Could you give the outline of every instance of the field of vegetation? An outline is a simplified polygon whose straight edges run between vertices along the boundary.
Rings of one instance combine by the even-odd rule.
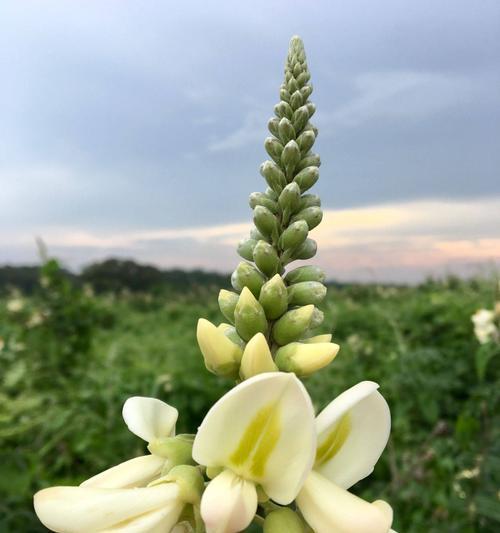
[[[132,291],[115,287],[95,294],[90,286],[72,284],[52,260],[43,267],[39,282],[29,296],[6,288],[0,302],[0,532],[43,532],[32,511],[31,498],[36,489],[56,484],[74,484],[112,465],[144,452],[143,442],[127,431],[121,417],[122,403],[131,395],[151,395],[165,400],[180,409],[179,432],[193,432],[210,406],[232,385],[207,373],[194,336],[198,317],[223,322],[216,303],[217,286],[206,284],[182,290]],[[498,279],[428,281],[415,288],[372,285],[331,286],[323,308],[336,342],[341,345],[341,352],[330,367],[305,383],[319,409],[337,394],[361,380],[376,380],[391,407],[393,422],[392,438],[373,475],[352,489],[368,500],[384,498],[395,508],[394,529],[400,533],[489,532],[500,531],[500,349],[497,336],[481,344],[475,336],[471,317],[479,308],[494,309],[499,297]]]

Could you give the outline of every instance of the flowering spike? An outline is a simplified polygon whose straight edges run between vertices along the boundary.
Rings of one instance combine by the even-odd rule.
[[[275,115],[267,124],[272,135],[263,144],[270,158],[259,168],[268,185],[264,192],[252,192],[249,200],[255,226],[238,245],[237,252],[243,258],[230,278],[234,291],[221,290],[217,303],[228,322],[216,326],[203,318],[198,321],[197,338],[207,369],[217,375],[243,381],[212,405],[195,435],[174,435],[178,410],[154,398],[132,397],[124,405],[123,416],[128,429],[147,442],[150,455],[126,461],[85,481],[80,487],[52,487],[35,494],[35,510],[42,522],[54,531],[73,533],[95,532],[236,533],[245,530],[253,520],[263,523],[263,533],[332,533],[392,533],[392,509],[385,501],[366,502],[347,491],[351,486],[371,473],[387,442],[390,428],[389,407],[373,382],[364,381],[341,394],[314,419],[313,403],[300,379],[330,364],[339,350],[329,334],[315,335],[311,332],[323,322],[323,312],[316,307],[326,295],[325,275],[318,267],[307,265],[285,272],[285,267],[297,259],[306,260],[315,256],[317,244],[308,234],[323,220],[319,196],[307,192],[319,178],[320,157],[311,151],[318,133],[310,121],[316,107],[309,100],[312,90],[302,40],[295,35],[291,40]],[[475,328],[483,327],[489,315],[474,315]]]

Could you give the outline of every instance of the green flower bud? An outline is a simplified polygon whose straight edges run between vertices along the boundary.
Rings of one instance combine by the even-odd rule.
[[[240,346],[241,348],[245,348],[245,343],[238,334],[235,327],[230,324],[221,323],[216,327],[222,331],[224,335],[234,343]]]
[[[257,241],[248,237],[247,239],[243,239],[238,243],[237,248],[237,252],[241,257],[250,261],[253,259],[253,250],[257,243]]]
[[[232,376],[237,375],[242,355],[242,349],[225,336],[224,333],[208,321],[204,319],[199,319],[197,329],[197,338],[200,349],[203,355],[206,368],[212,373],[223,376]]]
[[[170,482],[175,482],[179,488],[179,498],[184,502],[195,505],[199,505],[204,488],[204,479],[199,468],[195,466],[181,465],[174,467],[165,477],[165,481]]]
[[[286,171],[289,176],[293,171],[301,159],[301,155],[300,150],[295,140],[290,140],[285,146],[281,156],[281,161],[286,170]]]
[[[270,157],[278,164],[281,160],[281,154],[284,148],[282,144],[276,138],[272,137],[266,137],[264,145],[266,150]]]
[[[300,188],[296,182],[291,182],[284,188],[279,197],[278,200],[279,205],[283,211],[287,211],[291,213],[296,210],[300,202],[301,197],[300,194]]]
[[[290,102],[291,108],[294,110],[298,109],[303,103],[303,97],[300,91],[296,91],[291,95]]]
[[[237,293],[223,289],[219,291],[218,302],[221,311],[225,318],[234,324],[234,310],[239,297]]]
[[[316,266],[308,265],[299,267],[288,272],[285,277],[285,281],[289,284],[299,283],[306,281],[316,281],[322,283],[324,283],[326,277],[324,271],[320,268]]]
[[[281,371],[289,372],[293,372],[299,376],[307,376],[320,369],[328,365],[335,357],[340,349],[339,345],[332,343],[308,343],[292,342],[277,350],[276,355],[276,364]]]
[[[263,308],[249,289],[245,287],[241,294],[235,309],[235,319],[236,329],[238,333],[244,340],[248,341],[257,333],[264,333],[267,331],[268,325],[265,313]]]
[[[314,166],[318,167],[321,165],[321,161],[319,155],[317,154],[311,153],[302,158],[300,162],[298,163],[297,168],[299,171],[304,169],[307,167]]]
[[[323,284],[313,281],[304,281],[292,285],[288,288],[289,306],[299,305],[318,304],[323,300],[326,295],[327,289]]]
[[[286,229],[282,234],[280,240],[280,245],[283,250],[293,249],[302,245],[306,240],[309,229],[306,221],[300,220],[289,225]]]
[[[296,512],[289,508],[284,508],[273,511],[266,516],[263,526],[263,533],[305,533],[304,523],[303,522]]]
[[[268,276],[272,276],[277,273],[280,268],[280,260],[274,247],[261,239],[256,245],[253,252],[253,259],[258,268],[265,274]]]
[[[290,94],[283,84],[280,89],[280,100],[285,100],[283,101],[289,102],[290,98]]]
[[[254,223],[257,228],[263,235],[272,237],[277,235],[278,227],[278,222],[276,217],[270,210],[263,206],[258,205],[254,210]]]
[[[302,72],[297,78],[297,83],[299,87],[301,87],[310,80],[310,74],[307,72]]]
[[[294,180],[299,186],[302,193],[309,189],[315,184],[319,177],[319,171],[318,167],[314,166],[308,166],[300,171],[294,178]]]
[[[321,200],[319,196],[314,194],[306,194],[301,197],[297,211],[298,210],[300,210],[315,206],[321,207]]]
[[[293,114],[293,118],[292,120],[293,126],[296,132],[301,132],[306,125],[309,119],[309,111],[307,106],[302,106],[296,110]]]
[[[316,138],[313,131],[309,130],[305,130],[297,139],[297,142],[299,147],[302,154],[306,154],[312,147],[314,143]]]
[[[292,118],[294,113],[291,107],[290,106],[287,102],[282,101],[275,105],[274,109],[275,113],[280,119],[284,117],[288,118],[290,121]]]
[[[312,93],[313,92],[313,88],[311,84],[305,86],[300,89],[300,92],[305,102],[306,99],[307,100]]]
[[[192,451],[194,436],[192,435],[181,435],[183,434],[172,437],[164,437],[156,439],[148,444],[147,448],[152,454],[169,459],[171,466],[182,465],[194,465],[195,463],[192,458]]]
[[[277,344],[284,345],[297,340],[301,338],[305,332],[309,327],[314,309],[314,305],[307,305],[287,312],[279,319],[275,323],[272,330],[273,337]]]
[[[240,291],[245,287],[249,288],[252,293],[257,297],[258,297],[261,288],[265,281],[265,277],[253,266],[246,262],[240,262],[230,279],[235,290]]]
[[[307,222],[309,230],[313,229],[320,224],[323,216],[323,213],[320,207],[315,206],[309,207],[300,211],[291,218],[292,222],[299,220],[303,220]]]
[[[277,274],[263,285],[260,293],[259,300],[263,308],[268,319],[273,320],[279,318],[288,309],[288,298],[287,289],[280,275]]]
[[[274,201],[267,196],[267,194],[259,192],[255,192],[250,195],[249,200],[249,205],[253,210],[258,204],[265,207],[275,214],[278,212],[278,206],[275,201]]]
[[[262,240],[267,241],[265,242],[270,242],[271,239],[270,238],[263,235],[262,234],[257,228],[253,227],[250,232],[250,238],[251,238],[257,241]]]
[[[279,137],[284,144],[288,143],[291,140],[295,140],[296,136],[295,130],[291,122],[286,118],[282,118],[279,122],[278,127]]]
[[[307,108],[309,113],[309,118],[311,118],[314,114],[316,110],[316,107],[314,103],[310,102],[309,101],[306,105]]]
[[[264,194],[271,200],[275,202],[277,201],[279,195],[278,194],[278,193],[271,188],[269,187],[267,187]]]
[[[279,137],[279,131],[278,127],[280,119],[273,117],[268,122],[268,128],[271,134],[272,134],[276,137]]]
[[[314,310],[312,314],[310,326],[310,330],[320,326],[323,323],[324,319],[324,313],[320,310],[318,308],[314,308]]]
[[[312,258],[316,254],[317,248],[317,244],[315,240],[307,238],[304,242],[300,247],[293,252],[293,259],[297,259],[306,260]]]
[[[268,160],[263,163],[260,168],[260,174],[264,177],[271,188],[279,193],[283,188],[286,184],[286,178],[282,170],[273,162]]]
[[[289,80],[287,82],[287,88],[290,93],[291,94],[292,94],[299,89],[299,86],[296,80],[291,73]]]
[[[295,78],[297,78],[303,71],[304,70],[302,65],[298,62],[293,66],[293,67],[292,71]],[[297,90],[296,92],[298,92]]]

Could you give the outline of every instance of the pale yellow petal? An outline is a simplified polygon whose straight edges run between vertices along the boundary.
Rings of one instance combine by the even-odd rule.
[[[84,487],[107,488],[123,488],[144,487],[160,475],[165,459],[154,455],[146,455],[129,460],[106,470],[84,481],[80,486]]]
[[[238,476],[229,470],[225,470],[209,483],[203,495],[201,503],[201,514],[206,527],[207,533],[234,533],[242,531],[248,527],[256,513],[257,505],[257,492],[254,484]]]
[[[193,457],[200,464],[211,467],[226,467],[245,479],[262,485],[267,494],[278,503],[287,504],[294,499],[312,466],[316,444],[312,403],[303,385],[293,374],[281,373],[264,373],[244,381],[224,396],[211,408],[200,427],[194,442]]]
[[[174,514],[181,511],[182,507],[178,499],[179,491],[177,484],[173,483],[144,488],[124,489],[116,489],[81,487],[54,487],[42,490],[34,496],[34,505],[36,513],[41,522],[49,529],[58,533],[87,533],[100,532],[126,525],[146,514],[168,509]]]
[[[366,381],[353,386],[333,400],[318,416],[316,420],[316,425],[318,437],[318,447],[314,469],[345,490],[370,474],[383,451],[389,438],[391,422],[389,408],[385,400],[377,390],[378,385],[373,382]]]
[[[392,522],[392,509],[389,513],[390,507],[384,501],[371,504],[352,494],[331,482],[316,472],[311,472],[297,498],[297,503],[300,510],[307,522],[313,529],[315,533],[388,533]]]

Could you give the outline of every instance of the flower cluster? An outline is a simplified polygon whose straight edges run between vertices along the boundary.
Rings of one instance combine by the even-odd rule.
[[[234,533],[243,531],[253,522],[261,525],[265,533],[389,533],[392,523],[392,508],[382,500],[367,502],[348,492],[351,487],[371,473],[388,441],[390,430],[390,411],[375,382],[364,381],[343,392],[315,417],[312,401],[300,379],[328,366],[340,350],[330,334],[318,335],[315,330],[324,320],[318,305],[326,295],[325,275],[317,266],[303,266],[284,272],[292,260],[312,258],[316,252],[316,242],[307,236],[321,221],[320,197],[307,192],[319,178],[320,157],[311,151],[318,132],[309,121],[316,108],[309,100],[312,90],[302,41],[296,36],[291,41],[280,98],[268,127],[272,135],[264,143],[271,160],[264,162],[260,170],[269,187],[264,191],[249,196],[255,224],[249,238],[240,243],[237,250],[243,258],[231,277],[233,291],[220,291],[219,306],[228,323],[215,325],[202,318],[198,323],[197,338],[207,369],[217,375],[234,378],[238,384],[211,407],[195,435],[174,435],[178,410],[154,398],[132,397],[124,404],[123,417],[130,431],[148,443],[149,455],[132,459],[84,481],[79,487],[52,487],[35,494],[35,509],[41,521],[52,531],[63,533],[189,533]]]
[[[499,330],[495,322],[500,316],[500,304],[497,304],[494,310],[480,309],[472,315],[471,319],[473,323],[475,336],[480,344],[486,344],[493,341],[498,341],[500,338]]]
[[[272,372],[258,375],[241,383],[219,400],[209,411],[195,436],[175,435],[176,409],[156,399],[137,397],[131,398],[124,404],[123,417],[129,429],[148,443],[150,454],[130,460],[88,479],[78,487],[54,487],[42,490],[35,497],[35,509],[42,522],[52,531],[64,533],[119,532],[159,532],[206,531],[210,533],[230,533],[242,531],[258,516],[262,517],[267,531],[304,532],[307,523],[316,533],[388,533],[392,522],[392,509],[382,500],[369,503],[350,493],[348,489],[371,473],[387,442],[390,429],[389,407],[373,382],[361,382],[338,396],[315,419],[311,399],[302,384],[293,373]],[[204,483],[204,473],[210,481]],[[260,513],[267,510],[265,519]]]

